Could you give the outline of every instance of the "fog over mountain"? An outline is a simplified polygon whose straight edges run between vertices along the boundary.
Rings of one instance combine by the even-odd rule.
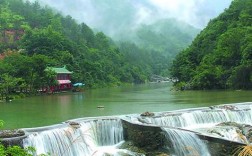
[[[229,6],[232,0],[164,0],[70,0],[38,0],[41,4],[48,5],[58,10],[65,15],[70,15],[79,22],[84,22],[92,28],[97,30],[102,31],[111,36],[114,37],[126,30],[128,31],[137,28],[143,24],[150,24],[157,21],[161,19],[171,18],[175,18],[182,21],[187,23],[197,28],[201,29],[205,27],[210,19],[215,17],[219,14],[226,8]],[[34,1],[36,0],[29,0]]]

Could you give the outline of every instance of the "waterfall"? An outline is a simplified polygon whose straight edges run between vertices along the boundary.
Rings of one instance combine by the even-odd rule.
[[[115,120],[99,119],[101,120],[95,120],[87,122],[83,122],[81,123],[81,127],[84,127],[88,125],[89,129],[91,129],[92,133],[93,133],[93,137],[98,146],[104,146],[113,145],[118,143],[123,140],[123,129],[121,123],[121,122],[119,119]]]
[[[93,120],[80,122],[80,127],[76,128],[71,126],[67,126],[60,128],[56,128],[39,132],[34,132],[29,135],[23,142],[24,147],[30,146],[35,147],[36,151],[34,155],[38,155],[44,153],[49,153],[53,156],[84,156],[99,155],[103,155],[100,150],[102,150],[101,146],[105,146],[114,145],[120,143],[123,139],[123,131],[120,119],[96,119],[98,120]],[[120,152],[126,152],[118,150]],[[113,147],[116,149],[116,146]]]
[[[155,116],[147,117],[137,117],[137,121],[138,122],[152,124],[159,126],[164,126],[175,127],[189,130],[202,133],[202,134],[225,139],[238,142],[244,143],[248,143],[247,139],[241,131],[233,126],[232,125],[223,127],[217,126],[219,123],[228,122],[234,122],[240,124],[252,125],[252,107],[250,102],[249,104],[233,105],[222,105],[209,108],[204,108],[200,109],[170,112],[164,112],[156,113]],[[131,121],[135,122],[136,120],[132,118]]]
[[[198,138],[198,136],[193,133],[179,130],[173,129],[167,129],[167,128],[165,129],[166,133],[166,137],[168,141],[167,149],[168,148],[177,156],[210,156],[210,154],[207,147],[205,143]]]
[[[218,106],[210,108],[194,109],[184,111],[164,112],[157,113],[153,116],[128,115],[115,118],[85,118],[72,121],[77,123],[76,125],[68,123],[58,125],[44,128],[24,129],[28,134],[27,138],[23,140],[23,146],[28,147],[30,146],[36,149],[34,156],[48,153],[52,156],[102,156],[109,155],[114,156],[127,155],[131,156],[142,155],[123,149],[119,149],[120,144],[124,142],[123,133],[123,127],[120,118],[129,120],[134,123],[145,126],[149,124],[153,124],[157,126],[162,126],[165,130],[168,150],[173,152],[177,156],[188,156],[192,155],[199,156],[210,156],[209,152],[204,142],[198,138],[199,137],[192,132],[184,131],[176,129],[169,129],[165,126],[175,127],[189,130],[201,133],[203,135],[211,135],[216,137],[244,143],[249,142],[249,139],[242,135],[241,130],[236,127],[226,126],[218,123],[227,122],[236,122],[240,124],[252,125],[252,108],[251,103],[247,105],[223,106]]]
[[[196,130],[202,134],[204,134],[210,136],[218,137],[219,138],[223,138],[232,141],[234,141],[247,144],[249,142],[242,132],[236,127],[229,126],[225,126],[221,127],[222,126],[215,126],[217,127],[209,128],[198,129]]]
[[[147,120],[146,122],[161,126],[167,126],[184,128],[189,129],[193,129],[198,128],[203,126],[207,127],[215,125],[222,122],[235,122],[245,124],[251,124],[252,120],[252,115],[250,107],[249,109],[229,110],[222,109],[210,110],[202,110],[190,111],[182,113],[180,112],[176,114],[173,113],[172,112],[170,116],[169,113],[155,117],[151,117],[144,119]]]

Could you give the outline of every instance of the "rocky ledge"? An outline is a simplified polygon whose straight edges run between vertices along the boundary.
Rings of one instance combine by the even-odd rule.
[[[143,147],[141,148],[134,144],[135,143],[131,141],[127,141],[123,143],[119,148],[121,149],[125,149],[130,151],[135,152],[135,156],[144,156],[142,155],[149,156],[169,156],[169,154],[167,154],[167,150],[161,150],[163,149],[155,150],[147,150],[144,148]]]
[[[0,130],[0,137],[1,139],[6,138],[10,138],[24,136],[25,134],[25,132],[21,130]]]
[[[130,123],[129,121],[123,120],[122,121],[124,137],[126,141],[120,148],[125,149],[146,155],[147,156],[166,156],[170,153],[169,152],[166,148],[166,142],[165,135],[161,127],[157,126],[148,126]]]
[[[228,126],[236,128],[236,131],[239,135],[240,142],[251,144],[252,142],[252,126],[250,125],[237,123],[235,122],[224,122],[219,124],[216,126],[224,127],[228,127]]]
[[[26,136],[24,131],[22,130],[0,130],[0,140],[3,145],[7,147],[7,146],[11,146],[16,145],[22,147],[23,147],[23,143],[22,145],[23,140]]]

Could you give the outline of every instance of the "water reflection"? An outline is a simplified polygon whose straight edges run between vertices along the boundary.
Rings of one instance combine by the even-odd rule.
[[[85,94],[83,93],[74,93],[76,94],[72,95],[74,97],[74,101],[83,101],[85,97]]]
[[[151,84],[131,86],[123,87],[88,90],[84,92],[73,93],[73,92],[43,96],[31,97],[23,99],[15,100],[10,104],[0,103],[0,119],[4,120],[7,123],[5,127],[10,128],[26,127],[43,126],[61,122],[70,119],[82,117],[116,115],[125,114],[140,113],[148,111],[152,112],[165,111],[187,108],[208,106],[220,104],[252,101],[252,91],[187,91],[179,92],[171,91],[171,84],[169,83],[162,84],[161,82],[157,84]],[[97,109],[97,106],[104,106],[104,109]]]

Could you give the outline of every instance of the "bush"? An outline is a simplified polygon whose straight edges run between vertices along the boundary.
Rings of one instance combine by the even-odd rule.
[[[174,84],[174,89],[178,91],[181,91],[186,90],[190,88],[189,84],[185,83],[187,82],[181,81],[183,82],[178,82]]]
[[[31,147],[29,147],[24,149],[18,146],[10,146],[6,148],[7,147],[4,147],[1,143],[0,146],[0,156],[7,156],[5,155],[12,156],[31,156],[34,154],[30,154],[35,151],[35,149]]]
[[[23,93],[20,93],[19,96],[21,98],[23,98],[27,96]]]

